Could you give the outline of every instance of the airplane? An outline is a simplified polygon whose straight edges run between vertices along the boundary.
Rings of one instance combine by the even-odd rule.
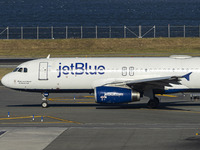
[[[16,90],[31,92],[40,92],[43,96],[41,105],[44,108],[48,107],[48,99],[49,93],[94,93],[96,103],[103,104],[115,104],[128,103],[138,101],[144,96],[149,98],[147,105],[150,108],[157,108],[159,104],[159,99],[154,95],[159,94],[165,94],[183,92],[200,92],[200,80],[198,80],[200,76],[200,57],[193,57],[186,55],[173,55],[169,57],[106,57],[58,58],[50,58],[50,54],[47,58],[42,58],[29,61],[21,64],[12,72],[5,75],[1,81],[4,86]]]

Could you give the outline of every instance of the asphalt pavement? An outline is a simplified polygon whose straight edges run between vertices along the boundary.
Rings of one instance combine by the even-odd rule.
[[[47,150],[56,149],[63,150],[61,149],[77,150],[82,149],[86,150],[95,149],[104,149],[125,150],[134,149],[163,150],[174,149],[188,150],[199,149],[200,145],[200,100],[192,101],[190,100],[189,96],[180,94],[159,96],[161,103],[159,109],[148,109],[146,106],[148,99],[143,99],[139,102],[121,105],[100,105],[95,103],[93,95],[85,94],[50,94],[49,108],[41,108],[42,97],[40,93],[29,93],[11,90],[1,86],[0,91],[1,98],[0,103],[0,141],[1,149],[43,149]]]

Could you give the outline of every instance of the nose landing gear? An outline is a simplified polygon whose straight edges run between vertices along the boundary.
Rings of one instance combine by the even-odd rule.
[[[43,102],[41,103],[42,107],[43,108],[47,108],[48,106],[48,99],[49,93],[42,93],[43,98],[42,99]]]

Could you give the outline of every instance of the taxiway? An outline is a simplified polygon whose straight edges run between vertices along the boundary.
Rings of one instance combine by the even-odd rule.
[[[155,150],[160,149],[164,150],[173,149],[179,149],[184,150],[188,149],[193,150],[199,149],[200,145],[200,101],[191,101],[189,97],[180,94],[171,96],[159,96],[161,99],[161,106],[157,109],[149,109],[146,107],[147,99],[144,99],[140,102],[115,106],[99,105],[94,102],[94,96],[87,94],[50,94],[49,108],[41,108],[41,93],[30,93],[14,91],[1,86],[0,89],[0,140],[1,149],[14,149],[41,149],[49,150],[58,149],[73,149],[77,150],[82,149],[108,149],[123,150],[142,149]]]

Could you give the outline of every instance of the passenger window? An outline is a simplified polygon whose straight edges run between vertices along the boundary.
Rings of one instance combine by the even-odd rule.
[[[27,73],[28,71],[28,69],[26,68],[24,68],[24,73]]]
[[[122,76],[126,76],[127,74],[127,67],[122,67]]]

